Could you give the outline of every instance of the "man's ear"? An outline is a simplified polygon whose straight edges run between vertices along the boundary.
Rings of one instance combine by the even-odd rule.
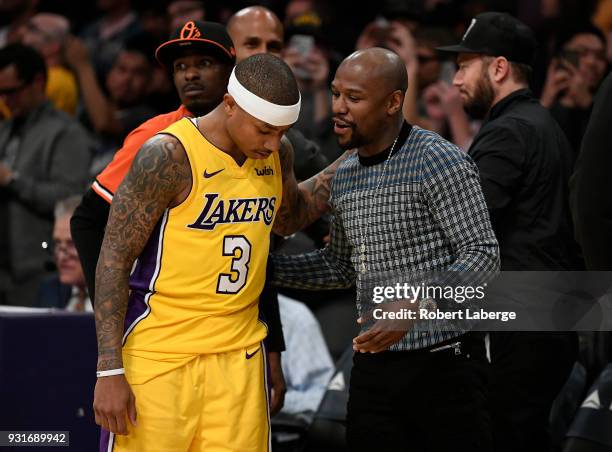
[[[510,64],[508,60],[504,57],[497,57],[490,63],[490,67],[489,67],[491,79],[498,83],[503,82],[510,74]]]
[[[397,90],[390,94],[389,99],[387,110],[388,115],[391,116],[395,115],[397,112],[402,110],[404,98],[404,94],[401,90]]]
[[[223,98],[223,106],[226,113],[229,117],[233,116],[235,114],[237,107],[237,105],[234,99],[230,94],[226,93]]]

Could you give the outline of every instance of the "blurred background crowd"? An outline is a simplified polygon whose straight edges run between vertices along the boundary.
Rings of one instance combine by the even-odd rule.
[[[458,89],[451,84],[456,70],[454,56],[441,54],[434,49],[459,41],[473,17],[483,11],[506,11],[532,27],[540,44],[529,87],[559,123],[577,156],[598,88],[612,64],[612,0],[383,0],[375,2],[296,0],[259,1],[279,18],[267,15],[246,22],[234,13],[255,3],[237,0],[214,1],[104,0],[77,3],[67,0],[0,0],[0,304],[58,308],[78,311],[91,310],[83,274],[70,236],[69,219],[87,186],[111,160],[127,135],[141,123],[159,114],[175,110],[181,102],[168,70],[155,61],[155,49],[168,39],[170,32],[191,19],[226,23],[238,54],[256,49],[281,56],[294,71],[302,93],[302,110],[295,128],[305,139],[301,180],[311,176],[342,154],[333,133],[330,84],[338,64],[354,50],[377,46],[393,49],[405,62],[410,80],[403,113],[409,122],[438,133],[467,151],[484,118],[465,112]],[[319,402],[337,360],[355,332],[353,293],[335,293],[336,304],[317,305],[318,294],[287,293],[311,306],[322,328],[327,350],[319,370],[325,382],[318,383],[317,398]],[[325,220],[314,225],[298,240],[280,241],[279,248],[291,253],[319,247],[326,241],[327,229]],[[257,40],[244,31],[265,23],[271,21]],[[310,314],[299,311],[297,325]],[[26,170],[16,171],[17,158]],[[292,323],[286,312],[282,324]]]
[[[539,44],[539,54],[530,87],[562,125],[577,150],[587,120],[593,96],[612,59],[612,0],[388,0],[357,5],[348,1],[292,0],[257,2],[273,10],[282,22],[283,28],[268,50],[280,54],[294,70],[305,98],[303,111],[296,128],[320,146],[325,155],[332,160],[339,154],[331,128],[329,83],[339,62],[355,49],[377,46],[390,48],[400,55],[407,65],[411,86],[404,113],[410,121],[436,131],[466,149],[479,124],[463,112],[458,92],[450,86],[455,69],[452,57],[445,59],[435,51],[435,47],[455,42],[464,32],[472,17],[483,11],[507,11],[529,25],[536,33]],[[76,9],[70,1],[5,0],[0,3],[0,46],[20,42],[34,48],[43,56],[48,72],[45,94],[54,107],[77,119],[92,141],[93,160],[88,172],[95,175],[109,160],[129,131],[153,115],[175,109],[179,100],[163,68],[154,61],[154,50],[178,25],[190,19],[205,20],[227,23],[233,13],[252,3],[241,1],[187,1],[101,0],[80,4]],[[16,101],[16,92],[2,104],[1,114],[8,118]],[[30,74],[20,74],[26,83],[20,91],[34,90]]]
[[[155,62],[154,51],[177,26],[191,19],[227,23],[235,12],[252,3],[243,1],[188,1],[101,0],[79,4],[61,0],[4,0],[0,2],[0,125],[0,278],[30,279],[34,283],[19,289],[19,304],[35,305],[43,258],[40,242],[50,239],[52,214],[55,203],[79,192],[111,161],[127,134],[150,117],[176,109],[181,102],[167,70]],[[292,0],[261,2],[280,18],[247,19],[236,17],[229,31],[239,52],[266,51],[281,56],[293,68],[303,95],[301,116],[294,128],[306,138],[307,146],[316,146],[314,163],[309,176],[342,154],[332,131],[330,82],[340,60],[356,49],[379,46],[393,50],[405,61],[410,81],[403,114],[410,123],[435,131],[467,151],[483,119],[465,112],[458,89],[452,86],[455,64],[453,55],[439,54],[434,48],[456,42],[477,13],[493,10],[510,12],[535,30],[540,48],[529,86],[558,121],[577,154],[589,117],[595,94],[612,60],[612,0],[387,0],[356,5],[348,1]],[[20,148],[25,148],[45,174],[20,174],[13,169]],[[271,21],[266,38],[253,40],[244,30],[254,26],[265,27],[265,20]],[[16,304],[0,289],[0,304]]]

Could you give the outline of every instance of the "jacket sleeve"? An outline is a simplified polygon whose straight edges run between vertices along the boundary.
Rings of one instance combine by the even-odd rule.
[[[352,248],[346,239],[340,216],[335,215],[332,222],[330,245],[322,249],[299,255],[271,255],[273,269],[270,282],[275,286],[310,290],[348,288],[355,283],[355,271],[351,258]]]
[[[437,169],[423,184],[423,191],[434,220],[443,231],[451,246],[456,259],[446,272],[483,272],[492,275],[498,271],[500,263],[498,242],[492,229],[476,166],[466,155],[462,158],[442,165],[432,159],[424,164]]]
[[[269,260],[266,271],[266,283],[259,298],[260,313],[268,327],[268,334],[265,340],[266,349],[270,352],[283,352],[286,348],[281,320],[278,296],[278,291],[269,284],[268,280],[270,273],[271,264]]]
[[[525,162],[525,151],[517,136],[508,128],[497,127],[482,131],[478,139],[469,150],[469,154],[476,164],[480,175],[480,182],[486,203],[494,230],[498,230],[503,217],[503,212],[512,200],[523,173],[522,168]]]
[[[29,205],[37,212],[44,215],[52,213],[56,202],[66,198],[72,194],[84,192],[88,178],[88,172],[91,159],[91,143],[85,130],[76,123],[69,125],[56,136],[52,146],[47,173],[47,177],[43,180],[39,180],[27,175],[18,175],[17,179],[12,182],[9,187],[21,201]]]

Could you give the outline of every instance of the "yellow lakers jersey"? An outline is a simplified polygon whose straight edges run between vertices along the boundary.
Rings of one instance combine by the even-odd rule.
[[[193,183],[190,193],[184,202],[165,211],[137,262],[130,277],[130,297],[126,316],[123,352],[126,371],[131,383],[146,380],[180,365],[200,354],[225,352],[256,344],[266,336],[266,326],[259,318],[258,299],[264,284],[271,228],[281,202],[282,182],[279,157],[276,152],[263,160],[247,159],[241,167],[227,154],[210,143],[200,132],[195,119],[184,118],[161,132],[172,135],[182,143],[190,163]]]

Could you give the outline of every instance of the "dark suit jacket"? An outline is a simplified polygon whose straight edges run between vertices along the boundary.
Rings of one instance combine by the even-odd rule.
[[[46,102],[29,114],[20,129],[20,143],[13,169],[19,176],[6,187],[0,187],[0,210],[7,218],[6,225],[9,241],[8,260],[11,276],[17,279],[25,279],[34,274],[41,273],[48,256],[40,244],[51,239],[53,227],[53,211],[55,203],[73,194],[82,193],[88,180],[88,169],[91,156],[90,138],[87,131],[75,120],[66,114],[53,108],[50,102]],[[10,141],[14,120],[0,121],[0,161],[7,145]]]
[[[41,283],[37,300],[36,307],[55,308],[64,309],[67,305],[70,299],[72,292],[71,286],[65,285],[60,282],[59,277],[56,275],[46,279]]]

